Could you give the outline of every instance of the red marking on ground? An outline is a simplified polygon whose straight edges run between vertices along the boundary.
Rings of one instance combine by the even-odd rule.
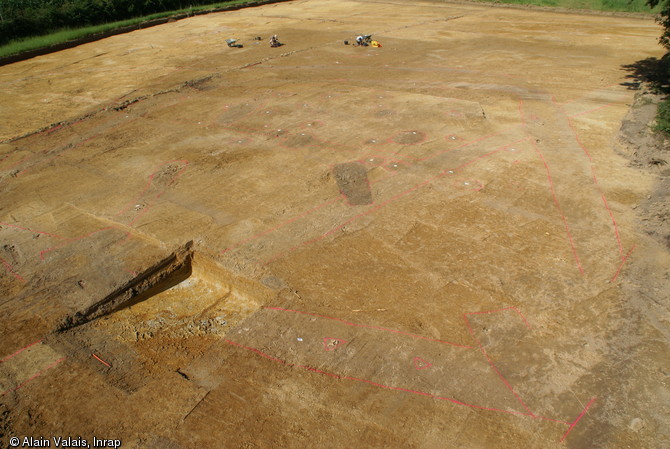
[[[56,361],[41,371],[37,373],[28,379],[17,386],[9,389],[0,394],[1,397],[9,393],[17,390],[21,388],[31,381],[45,373],[48,370],[54,367],[64,361],[67,357],[63,357]]]
[[[28,156],[9,166],[5,168],[5,170],[9,170],[25,161],[26,161],[35,157],[36,155],[37,154],[32,154]]]
[[[394,333],[428,341],[469,349],[474,349],[474,346],[463,345],[447,341],[430,338],[393,329],[369,325],[354,323],[338,318],[307,312],[275,307],[265,307],[265,309],[286,312],[288,312],[333,320],[348,326],[372,329]]]
[[[633,245],[629,251],[623,258],[623,259],[614,276],[613,277],[610,282],[614,282],[617,278],[626,261],[629,257],[635,248],[637,246]]]
[[[587,148],[580,139],[577,131],[570,117],[564,111],[560,106],[558,108],[565,117],[570,128],[574,136],[576,141],[588,158],[591,166],[592,177],[597,190],[601,195],[605,207],[608,212],[613,225],[614,230],[620,256],[623,257],[623,247],[621,241],[617,223],[605,197],[604,193],[599,185],[595,170],[595,166],[592,158]],[[610,106],[611,104],[605,105]]]
[[[93,353],[91,355],[97,360],[101,363],[110,368],[111,368],[111,365],[105,361],[100,358],[100,357]]]
[[[421,358],[417,356],[418,357],[414,357],[413,362],[413,364],[416,370],[422,370],[427,369],[433,366],[432,364]]]
[[[609,103],[586,111],[569,115],[568,117],[576,117],[594,112],[598,110],[610,107],[614,105],[613,103]]]
[[[17,279],[23,282],[28,282],[14,270],[13,266],[6,261],[2,258],[0,258],[0,262],[7,271],[8,272]]]
[[[42,340],[38,340],[22,348],[0,360],[0,363],[4,362],[10,359],[19,354],[25,350],[33,346],[42,342]]]
[[[469,332],[474,340],[476,341],[482,353],[487,360],[492,369],[497,373],[499,377],[506,386],[512,393],[516,398],[520,404],[524,407],[531,416],[535,417],[535,416],[530,409],[516,392],[511,385],[500,372],[495,365],[490,357],[489,357],[480,341],[476,336],[473,330],[467,317],[468,313],[464,314],[464,319]],[[485,312],[488,313],[494,313],[492,312]],[[526,322],[527,326],[529,324]]]
[[[562,218],[571,248],[578,268],[583,277],[585,273],[580,261],[569,227],[567,220],[558,200],[557,196],[555,192],[554,186],[549,167],[543,155],[537,146],[534,141],[531,140],[532,145],[544,164],[550,186],[553,199],[556,206]]]
[[[340,194],[338,197],[320,204],[305,212],[274,227],[248,238],[221,251],[221,255],[239,248],[259,238],[269,234],[289,224],[294,222],[300,218],[305,217],[327,205],[331,204],[335,202],[344,200],[346,198]],[[465,142],[457,147],[436,153],[421,159],[416,159],[416,162],[425,161],[454,150],[464,148],[471,145],[496,136],[503,132],[499,132],[478,138],[469,142]],[[387,178],[382,178],[370,183],[371,186]],[[445,171],[437,175],[438,178],[448,173],[448,171]],[[527,140],[526,138],[509,145]],[[267,264],[273,261],[272,259],[264,263]],[[347,223],[340,226],[345,226]],[[294,250],[297,246],[293,248]]]
[[[300,368],[312,372],[328,376],[336,379],[345,380],[350,380],[368,384],[383,389],[404,392],[444,401],[480,410],[491,411],[521,416],[526,416],[535,419],[545,420],[562,424],[569,425],[568,422],[517,411],[492,408],[470,404],[453,399],[439,396],[426,392],[399,387],[391,386],[364,379],[351,376],[340,375],[305,365],[295,365],[267,354],[255,348],[245,346],[235,342],[226,339],[224,341],[232,345],[246,349],[266,358],[287,366]]]
[[[404,191],[381,203],[379,203],[362,213],[358,214],[327,232],[313,239],[305,241],[273,256],[261,262],[263,266],[267,265],[279,259],[285,255],[296,250],[301,247],[308,246],[317,242],[336,232],[352,222],[404,197],[424,186],[429,184],[442,177],[450,173],[448,169],[443,171],[420,183]],[[475,158],[451,170],[452,172],[463,168],[475,162],[491,155],[511,145],[528,140],[528,138],[524,138],[510,144],[502,146],[490,152]]]
[[[339,338],[328,337],[324,337],[323,340],[324,350],[327,351],[333,351],[343,344],[347,344],[347,341]]]
[[[592,398],[589,402],[584,408],[579,416],[571,423],[569,428],[562,437],[559,441],[562,442],[568,435],[573,429],[582,417],[586,414],[588,410],[596,399],[597,398]]]

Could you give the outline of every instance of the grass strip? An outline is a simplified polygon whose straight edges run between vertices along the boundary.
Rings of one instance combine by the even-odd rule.
[[[3,46],[0,46],[0,58],[22,53],[28,51],[39,49],[119,29],[147,22],[158,19],[182,15],[192,15],[198,12],[252,3],[252,0],[232,0],[223,2],[191,7],[178,10],[168,11],[130,19],[98,25],[74,29],[65,29],[44,35],[14,40]]]

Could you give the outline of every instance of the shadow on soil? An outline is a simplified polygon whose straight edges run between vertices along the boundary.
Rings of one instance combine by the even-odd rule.
[[[622,68],[630,73],[625,77],[630,80],[621,84],[632,90],[638,90],[642,83],[648,84],[655,93],[664,94],[670,94],[670,53],[666,53],[661,59],[652,57],[637,61],[631,64],[623,65]]]

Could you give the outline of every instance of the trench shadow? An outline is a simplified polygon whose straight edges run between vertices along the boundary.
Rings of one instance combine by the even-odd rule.
[[[670,95],[670,52],[659,58],[651,57],[634,62],[634,63],[621,66],[622,69],[630,73],[625,77],[630,81],[626,81],[620,84],[626,87],[630,90],[639,90],[642,84],[647,84],[654,93]]]

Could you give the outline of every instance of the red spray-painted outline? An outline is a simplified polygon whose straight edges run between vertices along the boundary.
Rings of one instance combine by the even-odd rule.
[[[391,386],[364,379],[351,376],[340,375],[305,365],[296,365],[270,355],[263,352],[255,348],[246,346],[227,339],[222,340],[231,345],[248,350],[257,354],[264,358],[268,359],[286,366],[299,368],[316,373],[343,380],[350,380],[368,384],[379,388],[410,393],[435,399],[451,402],[455,404],[477,409],[505,413],[514,415],[527,416],[537,419],[541,419],[564,424],[570,424],[566,422],[543,417],[530,415],[530,414],[517,411],[492,408],[465,403],[451,398],[442,397],[421,391]]]
[[[222,254],[228,253],[254,241],[300,219],[309,215],[326,206],[336,202],[345,200],[344,196],[340,194],[338,197],[324,202],[301,214],[296,216],[262,232],[255,234],[228,247],[220,252]],[[502,134],[502,131],[484,136],[462,144],[450,149],[440,151],[423,158],[417,158],[415,162],[421,162],[429,160],[454,150],[465,148],[469,146]],[[503,148],[528,140],[530,138],[524,138],[502,147]],[[447,174],[449,170],[445,170],[434,177],[436,179]],[[384,178],[371,182],[371,185],[375,184],[387,178]],[[273,258],[264,262],[265,265],[272,262]],[[289,252],[302,245],[298,245],[288,250]],[[409,191],[414,191],[418,187],[416,186]],[[420,184],[425,186],[430,181]],[[340,226],[345,226],[353,219]],[[309,244],[309,242],[303,242],[303,244]],[[367,156],[370,158],[376,156]],[[452,169],[453,172],[458,169]],[[499,150],[495,150],[491,154]]]
[[[39,377],[47,371],[52,368],[64,361],[67,357],[62,357],[54,362],[46,368],[35,374],[28,379],[17,386],[9,389],[1,393],[0,396],[3,396],[7,394],[18,390],[36,378]]]
[[[567,236],[576,262],[578,269],[583,277],[585,274],[571,233],[567,219],[561,207],[558,199],[555,190],[549,166],[546,160],[534,141],[530,140],[534,149],[539,156],[545,168],[554,203],[558,211],[562,218]]]
[[[592,398],[589,402],[584,408],[578,417],[571,423],[569,428],[561,438],[559,441],[560,442],[564,441],[565,439],[581,419],[587,412],[594,402],[595,402],[596,398]]]
[[[471,335],[478,345],[482,353],[493,370],[497,373],[501,380],[526,410],[526,412],[507,410],[481,406],[467,403],[422,391],[386,385],[366,379],[336,374],[306,365],[297,365],[270,355],[257,349],[227,339],[223,340],[228,344],[248,350],[268,359],[287,366],[299,368],[338,379],[355,381],[368,384],[379,388],[410,393],[434,399],[447,401],[455,404],[477,409],[505,413],[558,423],[569,426],[568,430],[564,433],[560,441],[564,440],[585,414],[596,399],[592,398],[588,404],[574,421],[570,422],[563,420],[546,417],[534,414],[515,391],[509,383],[499,371],[484,349],[482,344],[475,336],[468,319],[468,315],[473,315],[499,313],[510,310],[516,312],[527,327],[531,327],[523,314],[513,306],[496,310],[464,313],[464,319]],[[340,319],[312,313],[272,307],[268,307],[264,309],[290,312],[334,320],[344,324],[356,327],[361,327],[385,330],[433,341],[424,337],[408,334],[404,332],[353,323]],[[423,369],[426,367],[419,367],[416,362],[423,359],[415,357],[413,361],[416,369]]]
[[[333,351],[337,349],[344,344],[345,344],[349,341],[339,338],[331,337],[324,337],[323,340],[324,351]],[[332,345],[330,344],[333,342],[337,342],[336,344]]]
[[[0,256],[0,262],[7,272],[13,276],[17,279],[23,282],[27,282],[25,278],[24,278],[16,272],[11,264],[2,258]]]
[[[429,368],[433,366],[433,364],[417,356],[413,358],[413,364],[415,369],[418,370],[424,370]]]
[[[636,245],[633,245],[626,255],[624,256],[622,261],[613,277],[610,282],[615,282],[618,276],[626,261],[636,247]]]
[[[464,319],[469,332],[479,347],[481,352],[487,360],[492,369],[493,369],[505,385],[511,392],[522,406],[526,409],[530,416],[536,417],[530,409],[516,392],[511,385],[500,372],[493,362],[493,360],[489,357],[480,340],[476,336],[472,328],[468,319],[468,315],[481,314],[487,314],[501,312],[507,310],[513,310],[520,315],[527,327],[530,329],[530,326],[526,319],[520,311],[514,307],[510,307],[502,309],[482,312],[464,313]]]
[[[417,190],[422,187],[427,185],[449,174],[449,170],[444,170],[439,173],[420,183],[406,190],[399,193],[387,200],[376,204],[365,211],[356,215],[323,234],[310,240],[304,241],[297,245],[291,247],[284,251],[274,254],[260,263],[264,266],[267,265],[302,247],[308,246],[317,242],[338,231],[358,219],[374,212],[381,208],[398,200]],[[459,170],[469,165],[492,155],[511,145],[528,140],[530,138],[524,138],[509,144],[501,146],[483,155],[479,156],[452,169],[451,171]]]
[[[44,340],[38,340],[20,349],[0,360],[0,364],[16,356],[25,350],[33,346],[42,342]]]
[[[307,312],[277,307],[266,307],[263,309],[285,312],[289,312],[297,314],[306,315],[336,321],[347,326],[364,328],[394,333],[432,342],[454,346],[467,349],[474,349],[474,346],[464,345],[443,340],[435,339],[398,330],[376,326],[355,323],[338,318]]]

